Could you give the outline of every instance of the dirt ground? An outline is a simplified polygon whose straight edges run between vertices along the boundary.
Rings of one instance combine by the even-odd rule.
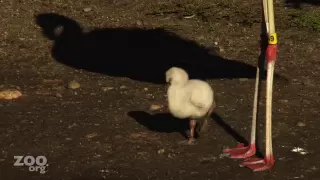
[[[293,9],[300,4],[296,0],[294,6],[289,6],[284,0],[275,1],[276,28],[279,36],[279,55],[276,64],[273,101],[273,142],[275,165],[271,171],[253,173],[250,169],[238,167],[240,160],[228,159],[222,152],[223,148],[235,146],[237,141],[249,140],[253,97],[255,69],[258,60],[261,17],[261,1],[249,0],[238,1],[232,0],[175,0],[129,0],[117,1],[113,0],[69,1],[56,0],[44,1],[37,0],[27,1],[17,1],[1,0],[0,13],[1,20],[0,33],[0,89],[18,88],[24,95],[16,100],[0,100],[0,180],[59,179],[86,180],[110,179],[209,179],[242,180],[246,179],[287,180],[296,179],[317,180],[320,176],[320,132],[320,111],[317,107],[320,101],[319,91],[320,85],[320,34],[313,29],[296,27],[291,22],[291,11],[319,11],[318,3],[301,4],[301,9]],[[182,134],[187,122],[172,118],[166,111],[166,86],[164,82],[164,71],[171,66],[180,66],[185,68],[192,78],[199,78],[207,80],[215,90],[217,104],[216,113],[206,133],[198,138],[198,144],[193,146],[182,146],[177,143],[185,138]],[[13,156],[44,156],[48,159],[47,173],[29,172],[28,167],[15,167]],[[264,154],[265,85],[263,82],[258,123],[260,150]],[[66,87],[73,80],[79,83],[81,87],[74,89]],[[308,153],[304,155],[292,151],[296,147],[302,148]],[[150,110],[150,105],[160,105],[160,110]]]

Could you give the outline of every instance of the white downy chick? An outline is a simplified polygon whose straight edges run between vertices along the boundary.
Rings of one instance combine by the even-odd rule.
[[[203,123],[207,123],[207,119],[213,111],[215,107],[214,92],[210,85],[206,82],[201,80],[195,79],[190,79],[186,71],[180,68],[176,67],[171,67],[166,73],[166,82],[170,84],[167,92],[168,100],[168,104],[169,110],[172,115],[177,118],[183,119],[188,118],[190,121],[190,136],[189,140],[182,142],[188,144],[193,144],[194,140],[194,131],[197,121],[200,120],[200,129]]]

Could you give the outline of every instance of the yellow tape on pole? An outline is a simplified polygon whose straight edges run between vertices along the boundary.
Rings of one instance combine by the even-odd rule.
[[[277,33],[269,33],[269,37],[268,42],[269,44],[273,44],[273,45],[278,43],[277,40]]]

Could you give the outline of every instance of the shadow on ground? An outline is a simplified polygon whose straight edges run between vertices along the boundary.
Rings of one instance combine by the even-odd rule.
[[[229,126],[217,113],[213,113],[212,117],[215,122],[222,128],[233,138],[239,143],[242,143],[247,146],[249,145],[249,142],[242,136],[236,131]],[[257,146],[256,152],[256,156],[260,158],[263,158],[263,154],[261,152],[259,147]],[[248,129],[252,130],[249,128],[248,128]],[[258,137],[257,138],[258,140]]]
[[[187,120],[183,120],[175,118],[169,113],[164,113],[150,114],[146,112],[142,111],[131,111],[127,113],[128,115],[129,116],[135,120],[140,124],[146,127],[148,130],[158,132],[163,132],[168,133],[177,132],[181,133],[185,138],[186,136],[185,131],[187,130],[189,123]]]
[[[175,118],[169,113],[162,113],[150,114],[146,112],[142,111],[130,111],[127,115],[134,119],[140,124],[148,128],[148,130],[154,131],[157,132],[163,132],[167,133],[178,132],[185,136],[184,132],[189,128],[189,122],[187,119],[183,120],[181,119]],[[245,138],[240,135],[235,131],[227,124],[225,122],[218,114],[214,113],[213,112],[212,119],[231,136],[236,140],[241,143],[248,144],[248,143],[245,139]]]
[[[212,119],[222,128],[231,136],[238,142],[241,143],[248,145],[248,141],[242,136],[237,132],[234,130],[226,123],[225,122],[217,113],[213,113],[212,115]]]
[[[52,13],[36,15],[36,22],[42,29],[44,35],[54,43],[52,50],[52,55],[57,61],[72,67],[105,74],[110,76],[121,77],[127,77],[131,79],[141,81],[159,84],[164,82],[164,74],[166,70],[173,66],[181,67],[188,71],[190,78],[208,79],[219,78],[254,78],[256,73],[256,67],[238,61],[225,59],[219,56],[214,51],[205,48],[192,41],[183,39],[175,34],[159,28],[155,29],[126,28],[114,28],[96,29],[89,32],[84,32],[80,25],[76,21],[64,16]]]
[[[295,8],[301,8],[302,3],[303,4],[307,4],[319,6],[320,4],[320,0],[286,0],[285,2],[286,4]]]
[[[164,113],[150,114],[146,112],[142,111],[131,111],[127,113],[128,115],[129,116],[135,120],[140,124],[146,127],[148,130],[158,132],[163,132],[167,133],[178,132],[182,134],[185,138],[187,138],[186,131],[189,127],[189,121],[187,120],[183,120],[175,118],[169,113]],[[228,125],[217,113],[213,113],[212,118],[215,122],[217,124],[234,139],[238,142],[247,145],[249,145],[247,140],[237,132]],[[261,157],[262,158],[263,156],[259,148],[257,148],[257,157]]]

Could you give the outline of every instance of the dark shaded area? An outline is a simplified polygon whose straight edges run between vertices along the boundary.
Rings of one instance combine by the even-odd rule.
[[[227,124],[224,121],[217,113],[213,113],[212,116],[213,120],[221,127],[230,135],[234,138],[237,142],[246,144],[247,145],[248,145],[248,141],[242,136],[239,134],[234,130]]]
[[[222,128],[238,142],[241,143],[245,144],[247,146],[249,144],[247,140],[237,132],[230,127],[217,113],[213,113],[212,116],[213,120]],[[257,146],[256,152],[256,156],[261,158],[264,157],[259,148]],[[251,127],[247,129],[250,129],[251,131]]]
[[[189,122],[186,118],[186,120],[175,118],[169,113],[158,113],[153,115],[143,111],[131,111],[127,113],[130,117],[134,119],[140,124],[152,131],[170,133],[174,132],[178,132],[182,134],[185,138],[187,138],[186,131],[189,127]]]
[[[290,6],[296,8],[301,8],[301,5],[304,4],[314,5],[319,6],[320,4],[320,0],[286,0],[285,3]]]
[[[203,47],[192,41],[183,39],[175,34],[159,28],[150,30],[137,28],[114,28],[96,29],[89,32],[84,32],[80,25],[75,21],[67,17],[52,13],[36,15],[36,22],[42,29],[45,36],[53,41],[52,56],[58,61],[72,67],[105,74],[110,76],[123,77],[127,77],[134,80],[156,83],[164,83],[164,75],[166,70],[173,66],[181,67],[187,71],[191,78],[207,79],[220,78],[254,78],[256,73],[256,67],[237,61],[224,59],[212,51]]]
[[[189,122],[186,118],[186,120],[175,118],[169,113],[164,113],[150,114],[146,112],[142,111],[131,111],[127,113],[130,117],[134,119],[140,124],[146,127],[148,130],[158,132],[163,132],[167,133],[178,132],[182,134],[186,139],[187,137],[186,131],[189,127]],[[213,113],[212,115],[212,119],[233,138],[238,142],[241,143],[245,143],[243,144],[248,145],[248,141],[242,136],[237,132],[230,127],[217,113]],[[263,156],[259,149],[257,147],[257,154],[255,154],[259,157],[263,157]],[[200,137],[198,133],[196,137]]]

